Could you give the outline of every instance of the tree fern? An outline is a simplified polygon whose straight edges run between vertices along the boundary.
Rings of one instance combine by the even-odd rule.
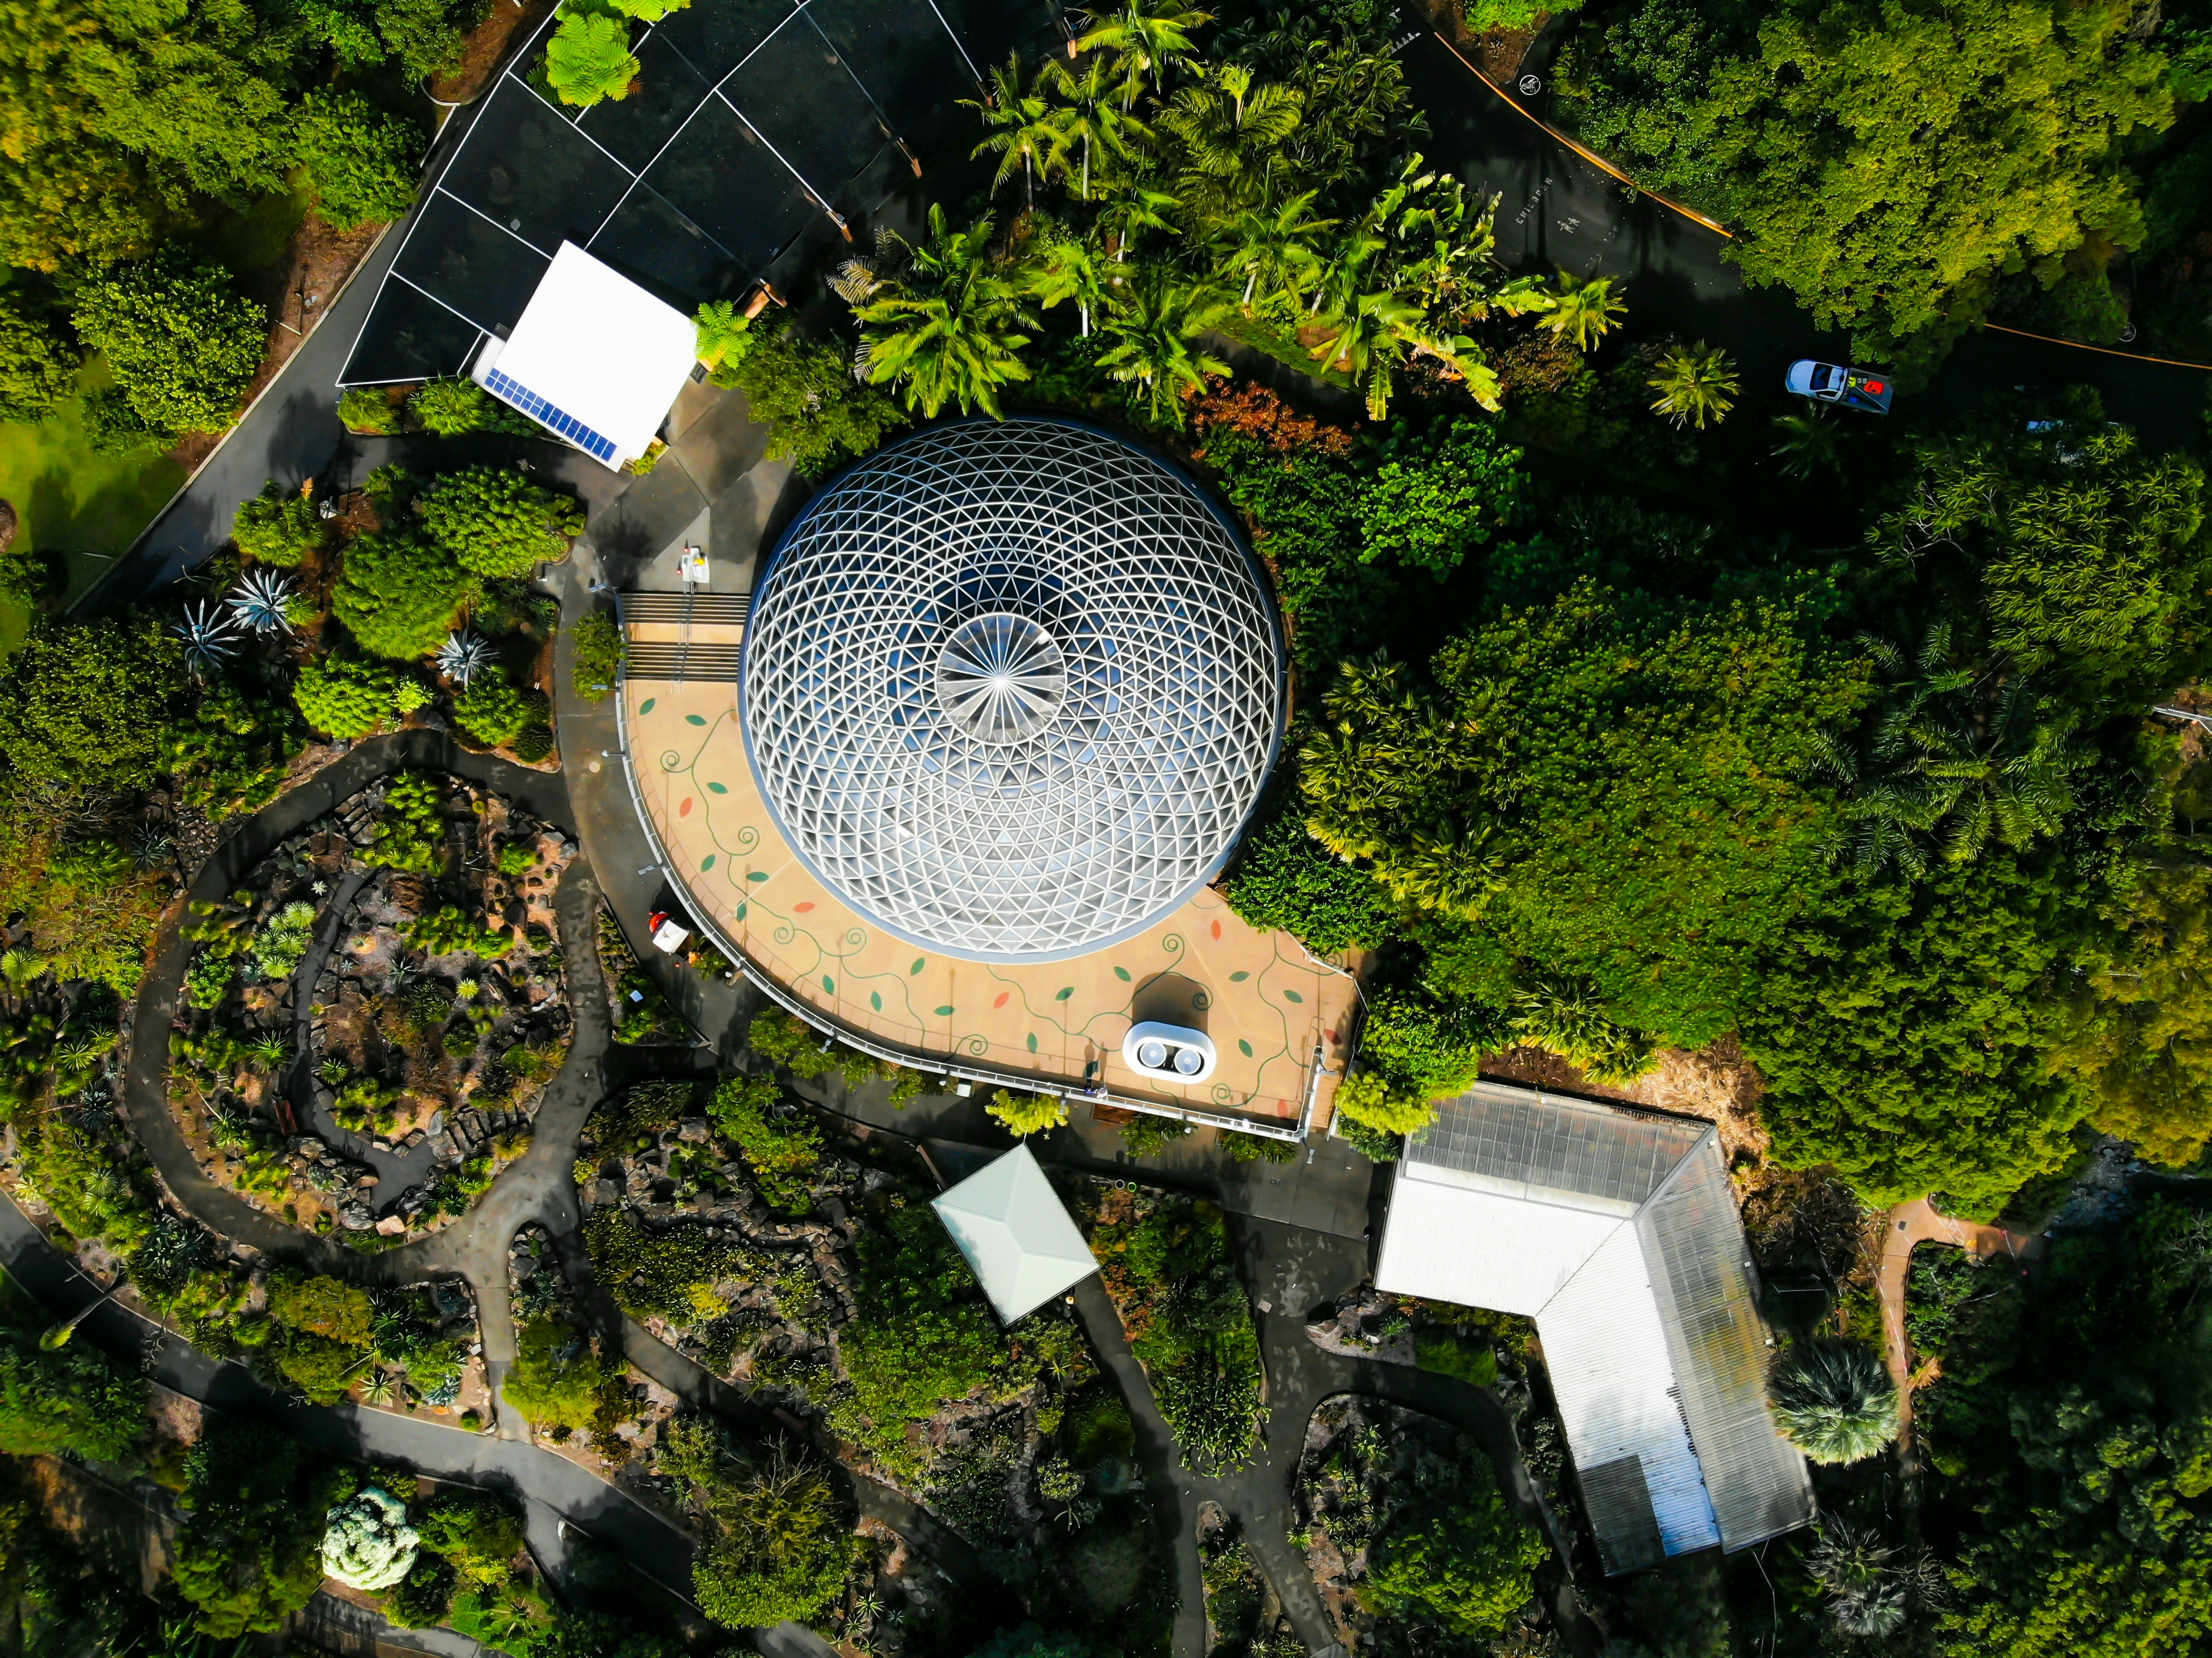
[[[548,46],[545,64],[547,82],[563,102],[586,109],[606,99],[623,100],[641,71],[638,59],[629,52],[627,21],[602,13],[570,11],[564,15]]]

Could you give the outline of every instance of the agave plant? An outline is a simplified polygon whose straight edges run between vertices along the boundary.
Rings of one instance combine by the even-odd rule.
[[[169,863],[174,853],[173,840],[167,829],[160,824],[141,824],[131,834],[130,849],[134,863],[140,870],[149,872],[161,868]]]
[[[1853,1463],[1875,1454],[1895,1437],[1899,1429],[1896,1388],[1878,1356],[1863,1342],[1820,1338],[1799,1342],[1778,1362],[1769,1382],[1772,1414],[1783,1434],[1812,1461],[1827,1464]]]
[[[453,631],[436,653],[435,663],[440,671],[465,690],[472,677],[491,665],[493,659],[490,645],[473,631]]]
[[[260,635],[289,631],[292,624],[287,610],[295,592],[291,580],[268,568],[256,568],[246,573],[228,602],[237,623]]]
[[[202,600],[185,605],[183,622],[173,625],[173,629],[184,641],[187,665],[196,672],[212,672],[235,653],[235,620],[211,601]]]

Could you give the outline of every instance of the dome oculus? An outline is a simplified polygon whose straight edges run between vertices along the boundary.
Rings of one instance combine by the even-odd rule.
[[[1236,537],[1186,477],[1103,432],[1018,417],[933,428],[871,456],[812,502],[785,537],[757,594],[747,630],[741,692],[748,751],[763,792],[787,837],[820,878],[855,908],[903,938],[967,957],[1010,960],[1079,954],[1139,931],[1187,900],[1230,850],[1262,786],[1282,727],[1282,652],[1269,595]]]

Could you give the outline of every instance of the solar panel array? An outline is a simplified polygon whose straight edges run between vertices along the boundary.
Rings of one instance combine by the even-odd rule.
[[[614,442],[495,368],[489,373],[483,383],[485,389],[514,407],[575,443],[604,463],[612,465],[616,452]]]
[[[809,505],[756,587],[741,684],[745,736],[756,775],[787,838],[820,878],[857,909],[904,938],[974,957],[1033,959],[1078,954],[1139,931],[1182,903],[1224,859],[1258,798],[1282,730],[1285,661],[1265,580],[1228,525],[1186,477],[1107,433],[1019,416],[934,428],[871,456]]]
[[[542,77],[551,19],[466,115],[470,127],[419,204],[339,380],[342,385],[393,383],[464,373],[486,334],[506,337],[563,240],[574,242],[682,310],[745,291],[803,236],[838,243],[837,222],[866,216],[896,189],[912,187],[915,162],[966,133],[975,117],[958,100],[978,96],[979,70],[1052,25],[1054,0],[695,0],[633,39],[641,72],[637,91],[580,112],[555,99]]]

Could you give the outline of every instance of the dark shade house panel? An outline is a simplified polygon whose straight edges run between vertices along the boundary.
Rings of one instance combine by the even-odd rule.
[[[442,186],[550,255],[565,240],[583,244],[593,234],[627,190],[633,176],[518,82],[505,77],[498,84],[465,145],[444,177]]]
[[[977,86],[952,36],[924,0],[811,0],[806,16],[838,52],[900,137],[917,155],[933,149],[958,125],[974,120],[973,112],[959,107],[958,99],[977,96]]]
[[[439,193],[426,200],[395,270],[489,331],[505,337],[525,308],[550,260],[451,197]]]
[[[720,243],[749,276],[757,273],[819,209],[808,202],[793,174],[727,105],[712,98],[694,116],[679,139],[646,176],[645,183]]]
[[[838,202],[844,186],[890,138],[873,106],[838,54],[803,16],[793,19],[721,84],[720,91],[824,200]]]
[[[1051,42],[1057,44],[1063,39],[1054,22],[1058,9],[1047,0],[933,0],[946,24],[957,34],[969,56],[986,72],[1019,46],[1030,64],[1036,62],[1038,40],[1048,31]],[[927,6],[931,0],[915,0],[915,3]]]
[[[461,374],[482,334],[477,328],[418,291],[397,280],[386,281],[338,382],[346,385],[414,380]]]
[[[691,310],[708,300],[727,297],[750,282],[756,270],[740,266],[726,252],[647,188],[637,187],[587,249],[592,255],[680,310]]]
[[[643,172],[708,92],[708,84],[658,29],[646,35],[635,47],[641,67],[641,87],[624,99],[603,100],[582,115],[579,128],[634,170]],[[717,0],[697,0],[700,5],[714,5]]]
[[[695,0],[687,9],[672,14],[655,27],[654,34],[678,50],[700,75],[710,81],[719,81],[765,39],[794,9],[793,0]]]

